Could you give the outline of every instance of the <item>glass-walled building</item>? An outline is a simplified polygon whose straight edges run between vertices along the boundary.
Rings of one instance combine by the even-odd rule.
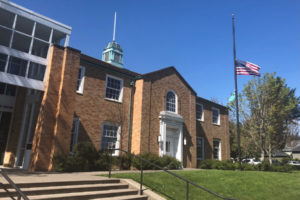
[[[10,152],[16,158],[13,162],[16,167],[27,168],[31,152],[31,144],[40,103],[45,87],[45,76],[47,69],[49,49],[51,44],[57,44],[63,46],[68,46],[71,32],[71,27],[68,26],[30,10],[6,0],[0,0],[0,165],[3,164],[4,160],[9,158],[8,153]],[[7,147],[13,137],[14,137],[16,149],[11,151]],[[13,128],[16,124],[22,127],[18,130]]]

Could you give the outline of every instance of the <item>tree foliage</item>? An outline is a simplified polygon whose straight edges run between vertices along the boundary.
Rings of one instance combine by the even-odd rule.
[[[250,144],[257,147],[251,150],[255,152],[257,148],[262,153],[269,155],[270,163],[272,152],[273,152],[284,147],[287,138],[289,134],[289,127],[299,119],[300,113],[299,104],[300,98],[295,96],[295,90],[288,87],[284,79],[278,76],[274,73],[270,74],[268,73],[260,78],[254,78],[245,85],[243,92],[239,97],[241,114],[241,129],[243,133],[241,134],[241,138],[248,141],[242,145],[244,152],[247,148],[245,147]],[[233,112],[235,111],[233,102],[229,106]]]

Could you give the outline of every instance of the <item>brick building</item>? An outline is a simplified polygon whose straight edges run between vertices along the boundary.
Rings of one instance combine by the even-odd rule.
[[[96,59],[83,54],[78,50],[68,47],[68,40],[71,28],[37,14],[38,18],[27,18],[21,14],[29,10],[8,2],[0,0],[0,15],[10,15],[15,21],[9,29],[1,19],[0,28],[12,30],[12,34],[21,32],[15,30],[14,24],[18,21],[19,15],[33,22],[31,42],[28,50],[22,52],[28,61],[25,65],[19,62],[13,65],[10,58],[17,49],[9,42],[6,46],[0,42],[0,55],[2,59],[0,63],[0,84],[4,89],[0,99],[0,122],[1,144],[6,147],[1,149],[1,161],[5,166],[18,167],[33,170],[51,170],[53,156],[59,153],[69,154],[73,149],[76,143],[84,141],[91,141],[97,150],[112,148],[120,148],[136,154],[150,152],[159,155],[170,155],[182,161],[184,167],[196,167],[199,162],[204,159],[230,159],[228,113],[227,108],[223,106],[197,96],[195,92],[174,67],[169,67],[145,74],[141,74],[123,68],[123,52],[119,44],[114,41],[110,42],[104,50],[102,60]],[[43,33],[49,33],[47,47],[43,62],[43,70],[39,69],[39,82],[33,82],[29,72],[33,71],[31,50],[34,43],[38,24],[43,24]],[[19,69],[24,67],[25,75],[13,74],[8,70],[12,67]],[[51,38],[56,30],[53,24],[61,26],[57,42]],[[10,88],[15,88],[14,95],[10,95]],[[13,98],[14,102],[7,100],[3,102],[3,98]],[[19,12],[7,8],[14,6]],[[14,34],[7,39],[14,40]],[[115,156],[120,153],[115,151]],[[63,47],[60,41],[64,41]]]

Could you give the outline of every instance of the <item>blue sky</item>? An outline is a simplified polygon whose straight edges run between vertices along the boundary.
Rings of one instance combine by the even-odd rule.
[[[182,75],[196,91],[199,96],[209,99],[216,99],[221,103],[225,105],[230,94],[234,90],[233,67],[232,33],[231,14],[234,13],[236,17],[236,38],[237,58],[255,63],[262,67],[261,73],[274,72],[286,79],[289,86],[297,89],[297,95],[300,96],[300,0],[213,0],[199,1],[153,0],[117,0],[113,1],[95,0],[86,1],[72,0],[12,0],[16,3],[68,25],[73,28],[69,45],[93,57],[100,58],[103,49],[112,38],[114,11],[118,13],[116,40],[122,47],[124,51],[124,60],[125,68],[141,73],[145,73],[169,66],[175,66]],[[244,84],[252,78],[249,76],[238,76],[239,90],[242,90]]]

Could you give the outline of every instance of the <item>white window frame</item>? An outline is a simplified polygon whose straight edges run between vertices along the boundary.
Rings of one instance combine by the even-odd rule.
[[[203,104],[199,103],[196,103],[196,119],[199,121],[204,121],[204,109]],[[202,112],[201,118],[197,118],[197,111],[198,113],[197,109],[197,105],[201,106]]]
[[[80,75],[77,80],[76,91],[78,94],[83,94],[84,85],[85,77],[85,68],[84,66],[80,66],[79,71]],[[78,73],[78,76],[79,76],[79,75]],[[79,86],[78,84],[79,82]]]
[[[202,144],[201,148],[202,146],[202,155],[198,155],[197,153],[197,160],[204,160],[205,153],[204,150],[205,149],[204,146],[204,138],[202,137],[197,136],[196,140],[197,138],[197,140],[200,139]],[[196,141],[197,147],[195,148],[198,148],[198,141]]]
[[[106,77],[105,93],[105,99],[112,101],[121,102],[122,102],[123,93],[124,81],[123,79],[110,75],[107,74]],[[115,79],[120,81],[120,90],[119,99],[108,98],[106,95],[107,95],[106,92],[108,80],[108,78],[110,78]]]
[[[215,160],[221,160],[221,149],[222,151],[221,146],[221,140],[219,139],[213,139],[213,144],[215,141],[219,142],[219,146],[218,150],[219,148],[218,155],[218,159]],[[214,155],[214,143],[213,145],[213,157]],[[215,159],[214,157],[213,159]]]
[[[169,90],[166,92],[165,101],[165,107],[166,111],[174,113],[176,113],[177,115],[178,111],[178,98],[176,92],[173,90]],[[171,92],[175,95],[175,112],[167,110],[167,95],[170,91]]]
[[[107,122],[103,122],[102,125],[101,140],[100,145],[100,149],[103,150],[104,150],[103,146],[102,145],[102,141],[104,133],[104,127],[105,125],[109,126],[113,126],[117,127],[117,138],[115,146],[116,149],[119,149],[120,147],[120,138],[121,126],[116,124]],[[111,155],[114,156],[119,156],[119,150],[117,150]]]
[[[212,108],[212,123],[215,125],[220,125],[220,109],[213,107]],[[214,110],[218,112],[218,119],[217,123],[214,123],[213,118],[213,112]]]
[[[79,126],[80,122],[79,117],[74,117],[73,119],[72,130],[73,128],[73,123],[74,125],[74,130],[71,131],[73,131],[71,135],[71,141],[72,147],[70,147],[70,153],[72,154],[74,150],[74,146],[78,143],[78,134]]]

